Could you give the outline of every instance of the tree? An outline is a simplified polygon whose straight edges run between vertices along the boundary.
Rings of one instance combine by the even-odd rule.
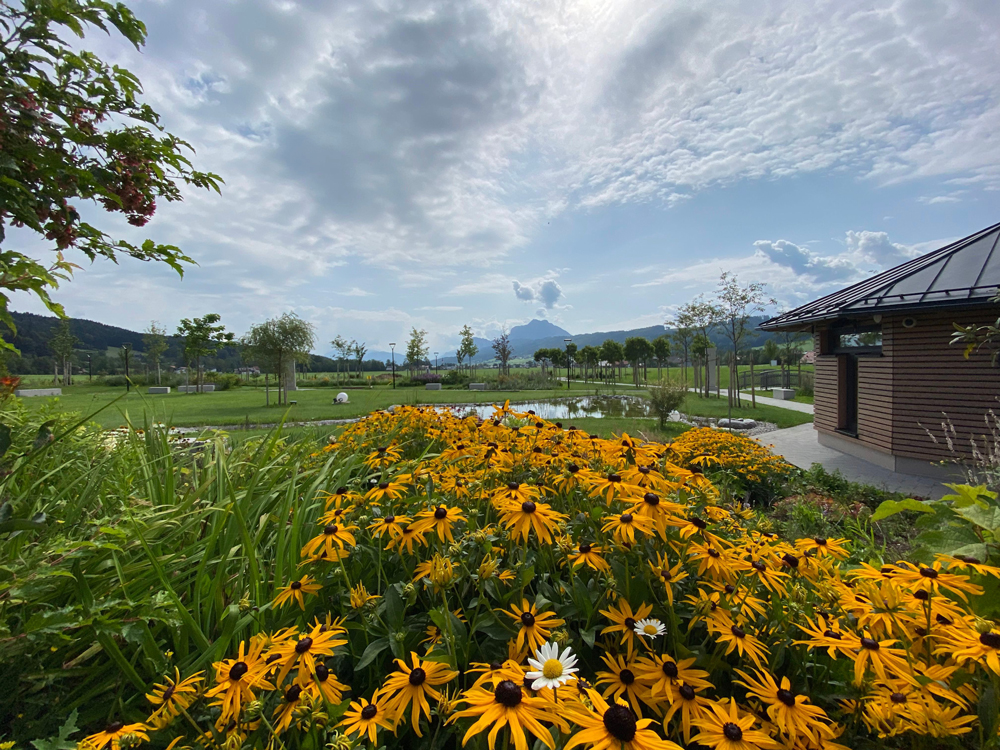
[[[505,375],[509,375],[509,368],[508,364],[513,352],[507,327],[502,325],[500,334],[493,340],[492,347],[496,356],[500,363],[500,372]]]
[[[685,320],[685,325],[695,332],[706,346],[699,347],[706,374],[703,385],[705,398],[709,393],[710,378],[708,374],[708,351],[711,347],[710,332],[718,326],[722,316],[722,310],[716,305],[706,300],[701,295],[681,307],[678,313],[678,318]]]
[[[599,349],[593,346],[587,345],[580,350],[580,357],[585,366],[585,380],[588,372],[595,370],[597,365],[600,360],[600,353]]]
[[[578,345],[573,342],[567,342],[564,349],[567,359],[566,365],[567,367],[567,381],[569,381],[570,375],[570,370],[578,352]]]
[[[619,364],[625,357],[624,349],[621,344],[611,339],[607,339],[602,344],[600,350],[602,359],[606,361],[610,367],[611,371],[610,377],[612,381],[615,377],[615,371]]]
[[[674,328],[673,338],[675,342],[683,350],[682,367],[682,378],[684,383],[687,384],[687,367],[689,356],[690,347],[694,333],[693,327],[688,316],[683,313],[679,313],[676,317],[673,324]]]
[[[0,149],[0,321],[17,333],[8,309],[9,293],[22,290],[35,294],[53,313],[64,318],[64,309],[49,296],[61,281],[68,280],[77,266],[65,259],[63,252],[76,248],[92,261],[99,257],[115,260],[121,253],[141,260],[165,262],[181,273],[183,264],[192,261],[176,247],[147,240],[138,245],[112,236],[85,221],[74,202],[86,202],[113,213],[120,212],[132,226],[144,226],[155,212],[158,198],[173,202],[182,199],[179,183],[218,190],[221,180],[217,175],[195,171],[184,153],[192,147],[160,127],[158,113],[138,99],[142,86],[135,76],[116,65],[112,66],[63,37],[83,37],[86,29],[116,30],[138,50],[145,42],[146,28],[124,4],[97,0],[0,2],[0,26],[4,35],[0,60]],[[4,245],[6,225],[25,228],[52,244],[55,261],[38,259]],[[0,347],[14,349],[10,344],[0,340]]]
[[[739,404],[738,361],[740,347],[751,331],[749,320],[752,315],[764,312],[766,304],[776,304],[776,300],[764,297],[765,283],[753,282],[746,285],[741,285],[736,275],[725,270],[721,275],[715,298],[723,323],[722,330],[732,346],[729,365],[729,405]],[[753,381],[753,363],[751,357],[750,372],[752,406],[756,407],[755,387]]]
[[[640,382],[641,364],[651,355],[653,348],[649,341],[643,337],[627,337],[624,346],[624,355],[627,360],[631,362],[633,370],[632,375],[634,385],[638,386]]]
[[[474,358],[478,353],[479,349],[474,340],[474,335],[472,330],[468,325],[464,325],[460,333],[461,338],[459,349],[463,358],[468,359],[469,363],[470,377],[472,372],[474,363]]]
[[[241,340],[241,344],[249,353],[249,357],[263,366],[265,370],[276,374],[278,386],[278,403],[282,403],[282,385],[287,367],[294,361],[306,362],[314,345],[314,328],[311,323],[303,320],[293,313],[286,313],[278,317],[254,326]],[[284,388],[284,400],[287,404],[287,388]],[[266,402],[269,406],[269,393],[266,393]]]
[[[49,345],[55,356],[55,370],[54,383],[58,382],[59,370],[62,370],[63,385],[67,386],[71,385],[71,361],[75,346],[80,341],[70,332],[69,320],[60,320],[50,340]]]
[[[541,365],[543,376],[545,373],[545,367],[547,362],[551,360],[551,350],[547,348],[538,348],[533,355],[533,361]]]
[[[426,330],[419,330],[413,327],[410,334],[410,338],[407,344],[406,355],[408,369],[412,378],[416,365],[426,359],[428,348]]]
[[[362,376],[362,373],[364,356],[367,351],[367,348],[364,342],[359,342],[354,344],[353,353],[357,361],[359,380]]]
[[[760,351],[761,361],[766,364],[780,359],[780,350],[777,341],[772,338],[768,338],[765,342]]]
[[[334,351],[338,354],[337,363],[337,381],[340,381],[339,375],[342,362],[346,357],[349,344],[345,338],[341,335],[337,335],[330,343]],[[348,380],[349,378],[349,371],[348,373]]]
[[[144,354],[147,361],[155,366],[156,372],[157,384],[159,385],[161,381],[161,360],[168,347],[168,343],[166,337],[166,329],[158,326],[157,321],[152,321],[149,327],[144,333],[143,337],[144,347]]]
[[[658,337],[652,341],[653,353],[657,362],[657,379],[662,379],[662,364],[667,361],[671,353],[671,346],[669,337],[665,334]]]
[[[234,334],[225,331],[225,326],[218,324],[222,317],[218,314],[212,313],[200,318],[182,319],[176,334],[184,338],[183,352],[186,364],[189,368],[193,362],[197,365],[197,389],[200,393],[202,389],[202,380],[201,361],[203,357],[215,354],[219,347],[232,343],[235,339]]]

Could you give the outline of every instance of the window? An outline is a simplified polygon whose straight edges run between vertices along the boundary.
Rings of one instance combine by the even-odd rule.
[[[882,331],[880,326],[854,326],[854,327],[835,329],[831,333],[831,353],[838,354],[880,354],[882,349]]]

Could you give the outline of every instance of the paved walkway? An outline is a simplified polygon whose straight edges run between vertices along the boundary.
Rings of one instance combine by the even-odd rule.
[[[804,413],[814,414],[814,408],[812,404],[802,403],[789,400],[777,399],[771,397],[763,396],[758,393],[756,397],[757,404],[787,409]],[[743,392],[740,399],[744,401],[748,404],[751,403],[751,397],[749,393]],[[688,390],[692,392],[699,393],[699,389],[689,388]],[[720,393],[724,395],[726,392],[724,388]]]
[[[811,423],[765,433],[758,438],[759,442],[767,446],[793,464],[806,470],[814,463],[819,463],[829,472],[840,471],[843,476],[851,481],[873,485],[886,490],[927,498],[937,499],[949,491],[939,481],[929,478],[898,473],[819,444],[816,431]]]

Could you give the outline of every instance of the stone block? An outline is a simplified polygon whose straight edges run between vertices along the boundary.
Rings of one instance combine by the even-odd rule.
[[[148,388],[148,394],[153,395],[160,395],[167,394],[171,393],[171,387],[154,386]]]
[[[47,397],[60,396],[62,395],[61,388],[45,388],[41,389],[18,389],[14,391],[15,395],[23,398],[34,397]]]
[[[425,390],[433,391],[437,391],[442,390],[442,383],[427,383],[425,386]]]
[[[469,390],[475,390],[486,391],[486,383],[469,383]]]
[[[781,400],[792,400],[795,396],[795,390],[786,388],[773,388],[772,390],[773,398]]]
[[[197,393],[199,390],[197,385],[187,385],[185,386],[178,386],[177,390],[181,393]],[[214,384],[203,384],[201,387],[201,392],[206,393],[214,392],[215,387]]]

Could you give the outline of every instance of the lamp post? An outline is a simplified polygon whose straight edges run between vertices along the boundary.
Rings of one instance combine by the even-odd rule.
[[[92,382],[92,355],[88,354],[87,356],[88,362],[88,382]]]
[[[394,390],[396,388],[395,381],[395,374],[394,351],[395,343],[389,343],[392,354],[392,386]]]
[[[126,342],[122,344],[124,356],[124,362],[127,394],[130,390],[129,369],[129,362],[132,343]]]
[[[438,356],[439,352],[434,352],[435,354],[435,372],[438,373],[439,371],[438,360]]]
[[[564,339],[564,341],[567,344],[566,349],[566,356],[567,378],[567,387],[568,391],[571,387],[570,378],[570,356],[568,348],[568,344],[572,343],[572,339],[568,338]]]

